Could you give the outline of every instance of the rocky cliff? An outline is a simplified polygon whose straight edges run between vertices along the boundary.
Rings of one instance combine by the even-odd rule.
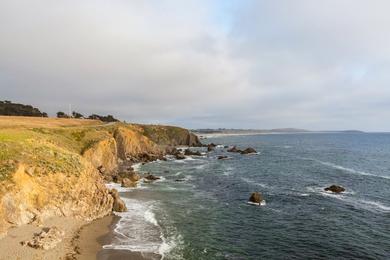
[[[163,157],[166,146],[179,145],[200,145],[199,139],[185,129],[166,126],[157,126],[135,125],[117,123],[115,124],[91,126],[90,124],[83,126],[28,128],[30,127],[0,128],[0,233],[4,233],[10,227],[35,222],[40,222],[52,216],[68,216],[90,220],[104,216],[111,213],[113,205],[113,197],[104,185],[103,176],[117,171],[120,161],[138,161],[147,155],[147,159]]]

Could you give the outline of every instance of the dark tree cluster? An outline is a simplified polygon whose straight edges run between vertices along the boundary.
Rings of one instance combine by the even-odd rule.
[[[57,113],[57,118],[69,118],[69,116],[65,113],[61,111],[60,111],[58,112]]]
[[[37,108],[35,108],[30,105],[26,105],[15,103],[10,102],[12,101],[0,101],[0,115],[13,116],[25,116],[44,117],[48,117],[47,113],[43,112],[42,112]]]
[[[95,114],[93,114],[89,116],[88,119],[100,120],[104,122],[118,122],[119,120],[115,118],[111,115],[103,116]]]

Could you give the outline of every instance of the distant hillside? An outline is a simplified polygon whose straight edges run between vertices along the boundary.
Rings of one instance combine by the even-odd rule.
[[[37,108],[34,107],[30,105],[26,105],[15,103],[10,102],[12,101],[0,101],[0,115],[13,116],[25,116],[44,117],[48,117],[47,113],[43,112],[42,112]]]
[[[273,133],[295,133],[310,132],[310,131],[302,129],[290,128],[270,129],[265,129],[267,130],[261,129],[224,129],[220,128],[218,129],[199,129],[191,130],[195,133],[200,134],[252,134]]]

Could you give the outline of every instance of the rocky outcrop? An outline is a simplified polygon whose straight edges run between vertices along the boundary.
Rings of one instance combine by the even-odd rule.
[[[61,242],[65,234],[66,233],[62,230],[61,230],[56,227],[52,227],[50,228],[43,228],[41,232],[34,235],[33,239],[28,241],[24,241],[23,240],[22,245],[29,246],[33,248],[38,249],[48,250],[53,248],[60,242]]]
[[[178,160],[182,160],[186,158],[183,154],[179,153],[178,152],[175,156],[176,159]]]
[[[147,174],[144,178],[149,181],[153,181],[158,180],[161,178],[156,176],[155,176],[149,173],[150,174]]]
[[[88,149],[83,153],[83,157],[90,161],[95,168],[97,168],[102,175],[109,175],[113,173],[118,167],[117,144],[113,137],[98,142]]]
[[[253,192],[250,197],[249,200],[249,202],[253,203],[258,204],[260,205],[263,200],[263,198],[261,194],[262,193],[257,192]]]
[[[143,134],[158,145],[173,146],[181,146],[179,145],[190,146],[201,147],[202,145],[197,135],[193,134],[188,130],[183,128],[171,126],[153,125],[136,125],[142,129]]]
[[[254,149],[250,147],[248,148],[247,148],[239,153],[243,154],[253,154],[258,152]]]
[[[126,206],[124,202],[120,197],[118,191],[116,189],[112,189],[110,192],[111,195],[113,199],[113,204],[112,211],[119,212],[123,212],[127,211],[127,210]]]
[[[184,155],[189,156],[201,156],[202,154],[198,151],[193,151],[189,149],[187,149],[184,151]]]
[[[245,149],[246,150],[241,150],[239,149],[235,146],[233,146],[233,147],[227,150],[227,152],[238,153],[245,155],[246,154],[254,154],[258,152],[254,149],[250,147]]]
[[[118,127],[114,133],[114,137],[116,141],[117,145],[118,157],[123,160],[131,160],[135,162],[149,160],[152,156],[156,159],[163,155],[163,151],[152,141],[147,137],[143,135],[139,132],[135,130],[129,128],[123,127]]]
[[[241,153],[243,151],[239,150],[236,146],[233,146],[233,147],[227,150],[227,152],[237,153]]]
[[[332,185],[328,187],[323,190],[328,191],[335,193],[340,193],[345,191],[345,188],[341,186],[337,185]]]

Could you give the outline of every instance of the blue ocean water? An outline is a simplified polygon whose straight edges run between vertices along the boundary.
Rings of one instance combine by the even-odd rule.
[[[390,259],[390,134],[337,133],[299,134],[236,136],[227,136],[203,140],[224,145],[236,145],[240,148],[253,147],[260,153],[255,155],[230,154],[220,145],[216,150],[201,157],[194,156],[182,161],[174,160],[152,162],[141,167],[140,171],[149,171],[164,178],[152,184],[142,184],[140,188],[130,190],[122,189],[121,194],[133,210],[129,212],[117,226],[117,240],[112,244],[136,251],[160,253],[166,259]],[[266,205],[257,207],[246,203],[253,191],[260,191],[266,199]],[[339,195],[327,193],[323,189],[333,183],[346,187],[346,192]],[[231,160],[217,160],[217,155],[229,155]]]

